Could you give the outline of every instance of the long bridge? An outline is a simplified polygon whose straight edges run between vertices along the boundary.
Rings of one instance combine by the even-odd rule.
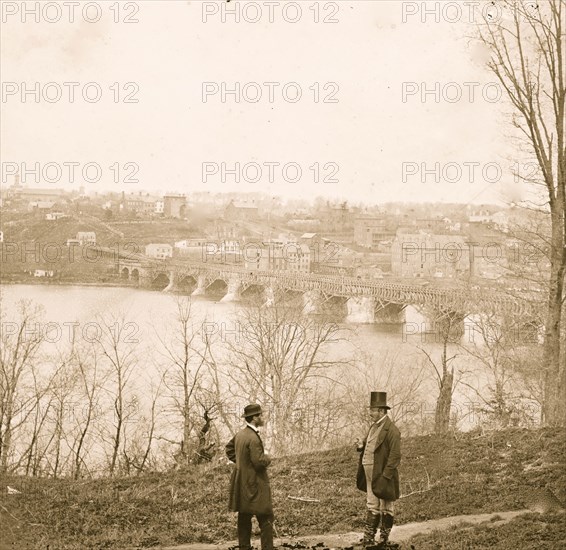
[[[235,301],[253,291],[263,293],[268,302],[281,292],[301,293],[306,312],[318,312],[327,305],[344,306],[347,311],[349,320],[360,322],[403,322],[405,306],[411,305],[430,318],[437,319],[451,313],[461,317],[476,313],[492,313],[497,315],[533,319],[542,302],[542,293],[527,290],[513,291],[443,280],[433,281],[384,278],[376,279],[363,279],[355,277],[327,275],[287,270],[281,271],[265,271],[251,270],[243,266],[186,260],[170,259],[159,260],[139,254],[116,254],[116,250],[97,247],[101,253],[113,258],[116,270],[122,278],[145,288],[160,288],[166,291],[180,291],[189,292],[193,295],[202,295],[212,290],[225,293],[221,301]]]

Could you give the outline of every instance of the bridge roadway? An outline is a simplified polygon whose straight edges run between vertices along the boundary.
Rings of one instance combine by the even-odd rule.
[[[204,289],[218,279],[224,281],[228,286],[235,281],[240,291],[256,285],[266,288],[289,290],[304,293],[312,291],[319,292],[325,300],[334,297],[347,298],[372,298],[383,307],[388,304],[413,305],[441,310],[468,313],[481,312],[508,313],[514,315],[530,315],[542,302],[541,295],[534,292],[497,290],[492,287],[462,284],[452,281],[435,281],[431,285],[430,281],[409,282],[405,279],[366,279],[288,271],[251,271],[243,266],[188,260],[154,259],[141,254],[116,255],[115,250],[98,247],[105,254],[111,253],[121,270],[128,269],[128,274],[137,269],[141,280],[153,282],[161,273],[179,282],[190,276]]]

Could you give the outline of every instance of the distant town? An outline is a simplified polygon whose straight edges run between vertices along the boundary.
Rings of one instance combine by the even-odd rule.
[[[85,193],[84,187],[75,191],[21,186],[17,175],[12,185],[1,190],[0,201],[1,214],[0,239],[2,243],[3,279],[20,279],[19,275],[65,279],[69,269],[68,255],[44,247],[122,246],[151,258],[162,259],[176,258],[241,265],[250,270],[272,271],[290,270],[308,273],[352,276],[365,279],[390,277],[456,280],[480,280],[510,283],[521,266],[523,282],[525,265],[531,264],[534,271],[547,268],[546,259],[528,243],[528,238],[517,229],[529,223],[531,214],[523,208],[488,205],[390,203],[372,206],[331,201],[321,197],[312,201],[285,199],[257,193],[168,193],[158,196],[143,192]]]

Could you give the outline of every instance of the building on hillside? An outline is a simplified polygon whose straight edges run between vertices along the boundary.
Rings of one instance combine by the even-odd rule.
[[[391,263],[393,275],[403,277],[443,277],[454,278],[464,275],[470,275],[470,250],[464,237],[460,235],[443,235],[421,232],[412,234],[406,233],[399,233],[394,240],[391,249]]]
[[[255,201],[247,202],[238,202],[231,200],[225,208],[224,211],[224,218],[227,220],[256,221],[259,217],[259,212],[258,207],[255,203]]]
[[[499,210],[500,211],[494,209],[496,208],[487,206],[471,210],[468,216],[468,223],[485,224],[506,224],[508,220],[508,216],[506,212]]]
[[[49,210],[53,209],[56,203],[53,201],[32,201],[28,203],[28,211],[33,212],[40,212],[44,213]]]
[[[474,242],[468,244],[470,251],[470,272],[472,277],[495,280],[504,276],[507,272],[508,260],[506,256],[505,249],[503,245],[494,242],[488,243],[478,243]]]
[[[20,187],[16,188],[13,186],[8,189],[8,193],[11,199],[18,200],[25,203],[36,202],[63,202],[66,200],[67,194],[63,189],[46,189],[28,188]]]
[[[68,217],[62,212],[50,212],[45,215],[45,219],[49,221],[53,221]]]
[[[469,215],[469,223],[487,225],[504,232],[508,232],[509,228],[509,215],[504,211],[491,212],[487,210],[478,210]]]
[[[449,219],[438,216],[436,217],[416,218],[416,226],[418,230],[424,231],[428,233],[437,234],[441,234],[449,231],[451,223]]]
[[[243,257],[246,269],[266,271],[290,271],[308,273],[312,272],[312,252],[307,244],[292,241],[274,240],[262,241],[261,246],[246,248]]]
[[[34,272],[34,277],[46,277],[50,278],[54,277],[55,273],[55,271],[54,270],[36,269]]]
[[[187,203],[186,196],[181,194],[166,194],[163,198],[163,213],[165,217],[177,218],[184,219],[186,215]]]
[[[143,195],[142,193],[134,194],[133,193],[129,195],[124,195],[122,203],[122,209],[144,215],[153,215],[156,211],[156,205],[159,199],[148,194]]]
[[[394,237],[394,233],[388,230],[385,220],[381,218],[365,216],[363,217],[359,217],[354,220],[354,241],[356,245],[361,246],[368,249],[375,248],[383,241]]]
[[[347,203],[343,203],[339,205],[330,205],[328,202],[325,207],[318,212],[321,222],[321,230],[328,233],[343,233],[353,230],[355,216],[347,205]]]
[[[175,253],[181,256],[201,261],[232,264],[237,263],[241,263],[243,254],[240,241],[236,240],[220,240],[201,237],[202,238],[187,239],[180,241],[174,243]]]
[[[309,246],[309,245],[302,243],[288,243],[284,249],[285,253],[286,269],[290,271],[295,271],[305,273],[310,273],[312,270],[312,260],[313,252]]]
[[[152,243],[145,246],[145,255],[153,258],[164,259],[171,258],[173,255],[173,247],[168,244],[164,244]]]
[[[87,232],[81,231],[77,233],[76,238],[81,246],[90,245],[96,245],[96,233],[94,232]]]

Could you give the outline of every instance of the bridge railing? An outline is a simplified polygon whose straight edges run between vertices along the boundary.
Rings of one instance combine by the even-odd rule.
[[[423,302],[450,302],[461,305],[482,303],[491,310],[491,306],[519,308],[530,302],[535,306],[543,301],[539,293],[520,292],[510,295],[494,288],[475,284],[473,288],[464,283],[459,287],[440,282],[418,282],[387,278],[369,280],[345,275],[328,275],[287,270],[273,271],[251,270],[243,266],[188,260],[169,259],[163,260],[151,258],[140,254],[130,254],[118,260],[121,265],[160,271],[179,271],[194,275],[202,275],[225,279],[237,274],[248,285],[257,284],[286,287],[291,290],[320,290],[327,293],[345,296],[362,296],[397,299],[403,294],[416,303]]]

